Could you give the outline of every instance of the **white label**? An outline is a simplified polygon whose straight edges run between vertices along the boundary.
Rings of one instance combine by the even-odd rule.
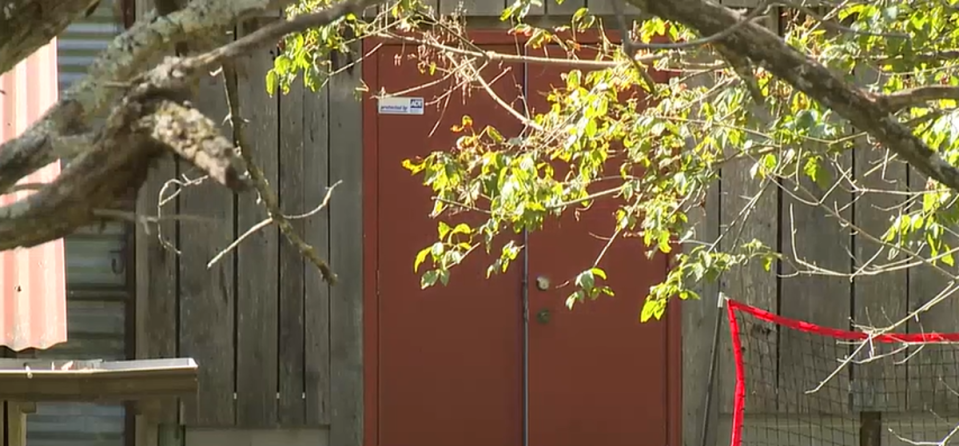
[[[423,98],[409,97],[388,97],[378,99],[378,110],[379,114],[398,115],[423,115],[424,111],[424,102]]]

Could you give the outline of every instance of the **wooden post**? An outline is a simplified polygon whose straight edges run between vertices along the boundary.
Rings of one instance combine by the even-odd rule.
[[[880,446],[881,442],[882,425],[881,418],[881,412],[869,411],[864,411],[860,413],[860,439],[859,446]]]
[[[7,430],[7,446],[26,446],[27,442],[27,422],[26,417],[28,413],[33,413],[37,410],[35,403],[15,401],[6,401]]]
[[[133,406],[135,411],[135,446],[158,446],[158,425],[157,421],[160,404],[159,400],[144,400],[136,402]]]

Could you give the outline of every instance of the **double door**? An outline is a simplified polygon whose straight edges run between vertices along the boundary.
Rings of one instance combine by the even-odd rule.
[[[453,78],[403,95],[444,101],[445,110],[428,104],[423,115],[375,114],[376,138],[376,192],[365,197],[376,201],[377,238],[376,368],[374,372],[375,406],[366,444],[380,446],[571,446],[666,445],[672,423],[668,387],[680,374],[667,369],[669,340],[666,321],[639,324],[638,317],[646,291],[667,271],[664,255],[647,260],[640,240],[615,242],[601,261],[617,294],[582,303],[570,311],[564,305],[573,286],[560,286],[593,262],[614,227],[613,206],[596,206],[577,220],[571,214],[559,221],[550,221],[543,230],[515,236],[516,243],[527,246],[506,273],[486,278],[486,268],[493,259],[479,249],[453,270],[449,284],[422,290],[412,268],[415,253],[436,240],[436,221],[427,217],[432,207],[431,191],[401,166],[402,161],[452,146],[456,136],[449,131],[466,114],[481,128],[491,124],[507,137],[520,133],[521,124],[483,91],[473,91],[465,101]],[[483,73],[501,99],[523,110],[516,98],[525,93],[534,109],[543,105],[551,84],[560,85],[559,70],[519,64],[493,65]],[[416,48],[386,45],[378,50],[375,62],[363,68],[376,70],[371,89],[398,92],[437,80],[426,76],[407,55]],[[486,45],[498,52],[517,52],[516,44]],[[476,216],[464,215],[445,220],[451,223],[483,221]]]

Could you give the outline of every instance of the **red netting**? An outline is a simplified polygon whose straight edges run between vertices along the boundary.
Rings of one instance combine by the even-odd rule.
[[[832,446],[920,445],[939,446],[959,441],[959,333],[923,333],[918,325],[910,325],[910,333],[888,334],[871,337],[866,333],[821,326],[781,316],[729,299],[726,306],[733,355],[724,355],[725,366],[720,365],[720,446],[728,439],[731,446]]]

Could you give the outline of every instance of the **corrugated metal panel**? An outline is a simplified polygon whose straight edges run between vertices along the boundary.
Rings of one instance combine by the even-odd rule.
[[[123,224],[111,224],[104,227],[86,228],[65,239],[68,341],[38,354],[42,358],[95,359],[123,359],[127,357],[125,339],[127,306],[132,302],[123,255],[126,232]],[[42,403],[37,405],[37,412],[28,416],[27,436],[29,446],[124,446],[125,408],[120,404]],[[113,16],[112,2],[104,0],[91,16],[70,25],[58,39],[59,85],[63,90],[85,75],[87,68],[121,30]]]
[[[59,36],[58,43],[59,80],[61,89],[65,89],[75,81],[85,76],[88,67],[102,51],[106,49],[111,41],[122,29],[119,19],[115,17],[113,2],[108,0],[103,0],[94,12],[89,16],[72,24]]]
[[[9,250],[0,254],[0,344],[17,351],[29,348],[48,348],[55,344],[64,342],[67,338],[64,273],[64,245],[62,239],[29,249]],[[4,93],[0,98],[0,141],[12,140],[25,130],[45,112],[57,99],[56,43],[52,43],[42,48],[0,77],[0,88]],[[21,182],[44,183],[52,181],[60,173],[59,162],[43,168],[26,178]],[[32,192],[24,191],[0,197],[0,205],[7,205],[28,197]]]

